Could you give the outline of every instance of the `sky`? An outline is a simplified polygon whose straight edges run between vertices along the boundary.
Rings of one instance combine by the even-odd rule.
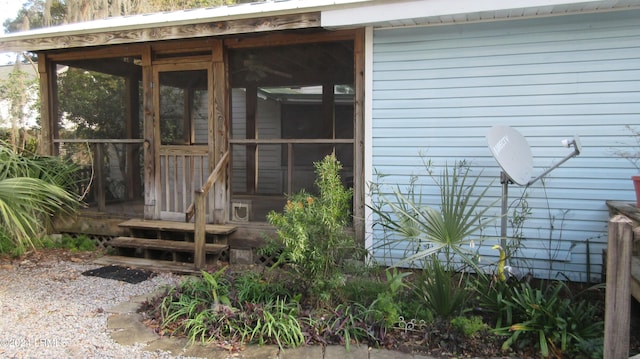
[[[0,0],[0,27],[5,20],[10,19],[15,19],[16,16],[19,10],[22,6],[24,2],[23,0]],[[0,53],[0,65],[11,63],[15,60],[15,55],[13,54]],[[0,33],[4,33],[4,28],[0,29]]]

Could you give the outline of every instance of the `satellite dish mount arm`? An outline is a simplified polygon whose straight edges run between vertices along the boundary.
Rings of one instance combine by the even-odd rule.
[[[536,182],[540,179],[544,177],[549,173],[564,163],[568,160],[579,155],[581,151],[581,145],[578,137],[577,136],[572,140],[563,140],[562,142],[565,147],[573,147],[574,151],[563,158],[563,159],[546,170],[543,173],[527,182],[526,186],[529,186]]]

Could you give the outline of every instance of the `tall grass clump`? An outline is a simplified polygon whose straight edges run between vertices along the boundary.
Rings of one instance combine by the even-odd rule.
[[[597,347],[592,345],[594,340],[602,337],[604,325],[602,321],[598,319],[598,309],[594,304],[582,299],[572,296],[566,284],[561,281],[557,281],[537,288],[526,282],[513,287],[509,296],[502,300],[502,306],[509,307],[512,314],[511,322],[507,322],[507,326],[496,328],[495,332],[506,337],[502,349],[533,347],[539,350],[540,355],[545,358],[552,357],[588,357],[580,349],[590,345],[593,350]]]

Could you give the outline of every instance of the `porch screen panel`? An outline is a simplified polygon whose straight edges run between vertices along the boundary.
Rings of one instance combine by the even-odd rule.
[[[189,70],[187,71],[168,71],[159,73],[160,87],[160,119],[161,141],[162,145],[181,144],[207,143],[208,98],[207,83],[207,70]]]
[[[141,76],[140,57],[128,56],[108,58],[75,60],[67,60],[56,63],[56,82],[54,98],[58,116],[53,127],[54,142],[59,155],[81,166],[79,193],[90,207],[97,207],[101,211],[110,211],[135,210],[134,206],[115,206],[125,201],[133,203],[143,197],[142,148],[142,140],[141,91]]]
[[[354,138],[353,41],[337,41],[283,46],[234,49],[229,52],[231,87],[231,110],[232,192],[231,205],[240,208],[250,208],[249,220],[263,221],[269,210],[281,211],[287,196],[299,191],[316,192],[314,164],[335,151],[345,167],[342,176],[353,179]]]

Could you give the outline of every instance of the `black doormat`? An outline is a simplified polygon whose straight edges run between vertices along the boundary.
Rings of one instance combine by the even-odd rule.
[[[83,272],[82,275],[89,276],[94,276],[103,278],[116,280],[123,281],[128,283],[135,284],[142,282],[148,279],[152,276],[153,272],[149,271],[142,270],[136,269],[132,269],[119,266],[111,265]]]

